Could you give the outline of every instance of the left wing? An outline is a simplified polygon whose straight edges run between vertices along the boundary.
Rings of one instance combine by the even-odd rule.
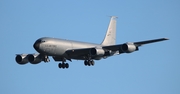
[[[151,43],[158,42],[166,40],[170,40],[167,38],[160,38],[158,39],[149,40],[145,41],[135,42],[133,43],[137,46],[142,46],[142,45]]]
[[[118,51],[118,49],[120,53],[121,53],[125,52],[122,50],[128,50],[128,47],[131,51],[134,47],[134,50],[138,50],[138,47],[143,45],[146,44],[157,42],[164,41],[165,40],[169,40],[166,38],[161,38],[157,39],[150,40],[135,42],[131,42],[123,44],[114,45],[108,46],[103,46],[104,49],[106,49],[114,51]]]

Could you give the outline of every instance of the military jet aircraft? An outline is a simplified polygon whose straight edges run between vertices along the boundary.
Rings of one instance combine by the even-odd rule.
[[[77,60],[82,60],[84,61],[84,65],[89,66],[94,66],[95,63],[94,60],[98,60],[105,59],[112,56],[117,55],[124,53],[131,53],[135,51],[138,51],[140,46],[147,44],[161,41],[168,40],[167,38],[162,38],[150,40],[135,42],[128,42],[121,44],[116,44],[116,22],[117,18],[116,16],[112,16],[105,36],[104,39],[101,44],[90,43],[77,41],[71,40],[62,39],[56,38],[44,37],[37,39],[33,45],[34,49],[39,53],[33,54],[16,54],[16,55],[15,59],[17,63],[23,65],[29,62],[32,64],[37,64],[43,61],[45,62],[49,62],[49,56],[51,56],[55,61],[60,62],[62,62],[58,64],[58,67],[63,69],[68,68],[69,68],[69,64],[65,62],[68,61],[72,61],[72,59]]]

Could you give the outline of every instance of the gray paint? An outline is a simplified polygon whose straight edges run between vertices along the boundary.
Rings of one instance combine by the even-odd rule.
[[[60,39],[55,38],[43,37],[45,38],[41,38],[39,39],[46,42],[41,43],[40,46],[40,51],[37,52],[43,53],[42,52],[50,56],[57,56],[65,54],[65,51],[75,49],[89,48],[96,47],[101,47],[101,45],[97,44],[83,42],[70,40]]]
[[[49,62],[48,58],[46,57],[51,56],[52,56],[55,61],[60,61],[64,62],[66,60],[70,60],[71,62],[71,59],[83,60],[87,61],[88,59],[88,62],[94,60],[99,60],[102,58],[106,58],[111,56],[120,54],[125,53],[130,53],[136,51],[138,51],[140,46],[145,44],[157,42],[161,41],[168,40],[167,38],[163,38],[150,40],[137,42],[131,42],[131,45],[130,43],[118,44],[116,46],[116,21],[117,17],[113,16],[112,16],[107,30],[106,35],[104,39],[101,44],[98,44],[83,42],[71,40],[60,39],[56,38],[44,37],[37,40],[36,41],[33,46],[34,46],[35,50],[40,53],[35,55],[33,54],[25,54],[27,55],[21,54],[17,54],[16,58],[16,62],[19,64],[26,64],[27,62],[28,61],[26,60],[36,62],[33,64],[37,64],[41,62],[42,61],[46,62]],[[66,64],[67,65],[66,67],[70,66]],[[37,61],[40,60],[42,60],[41,61]]]

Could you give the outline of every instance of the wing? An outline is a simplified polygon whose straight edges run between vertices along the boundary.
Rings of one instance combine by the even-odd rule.
[[[149,40],[145,41],[135,42],[133,43],[137,46],[140,46],[146,44],[157,42],[158,42],[166,40],[170,40],[167,38],[160,38],[158,39]]]
[[[137,42],[127,43],[115,45],[106,46],[102,46],[102,48],[98,48],[92,47],[90,48],[76,49],[67,50],[66,53],[67,56],[66,59],[75,59],[82,60],[86,60],[89,54],[90,55],[94,49],[95,50],[97,51],[95,52],[102,51],[102,49],[105,53],[103,53],[105,54],[100,56],[107,56],[106,53],[107,51],[108,53],[108,51],[113,53],[114,55],[118,50],[120,55],[120,53],[130,53],[134,51],[138,50],[138,47],[143,45],[146,44],[157,42],[163,41],[165,40],[169,40],[166,38],[159,38],[161,39],[156,39],[143,41]],[[93,56],[91,56],[92,60],[94,57],[95,59],[97,55]],[[111,55],[113,54],[109,54],[109,55],[110,56]]]
[[[82,49],[74,49],[68,50],[66,51],[67,57],[71,58],[76,59],[84,60],[88,58],[86,57],[90,54],[90,50],[93,48],[84,48]]]
[[[138,50],[138,47],[144,45],[144,44],[148,44],[156,42],[164,41],[165,40],[169,40],[166,38],[161,38],[157,39],[149,40],[136,42],[128,43],[122,44],[107,46],[103,46],[103,50],[104,49],[115,51],[118,51],[119,49],[119,53],[123,53],[124,51],[123,52],[121,48],[123,48],[123,44],[125,47],[125,44],[128,45],[134,45],[137,49],[135,50]],[[131,46],[131,47],[132,47],[133,46]]]

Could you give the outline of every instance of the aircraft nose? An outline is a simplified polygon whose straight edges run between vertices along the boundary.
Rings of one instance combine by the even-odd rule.
[[[41,40],[40,39],[36,41],[33,46],[36,51],[39,51],[39,47],[40,47]]]

